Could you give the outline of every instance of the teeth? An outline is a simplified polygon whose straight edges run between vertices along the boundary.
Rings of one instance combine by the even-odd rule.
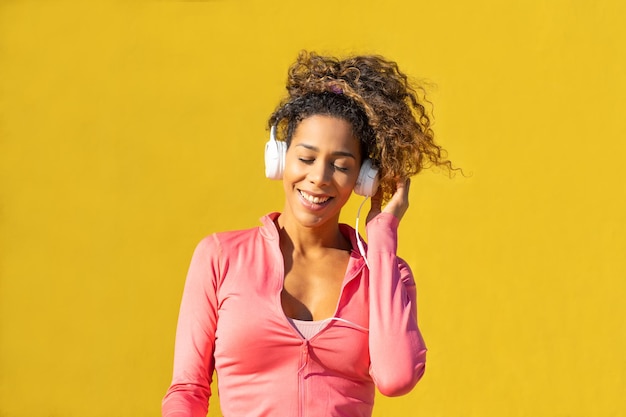
[[[315,196],[310,195],[303,191],[300,191],[301,195],[308,201],[312,203],[318,204],[323,203],[329,200],[330,198],[331,197],[326,197],[322,198]]]

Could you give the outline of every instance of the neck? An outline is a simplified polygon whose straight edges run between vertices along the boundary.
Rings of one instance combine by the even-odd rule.
[[[338,218],[326,222],[322,225],[313,227],[305,227],[297,223],[292,217],[283,212],[276,220],[281,240],[281,246],[291,249],[302,254],[312,254],[330,248],[334,249],[347,250],[351,250],[351,243],[340,233]]]

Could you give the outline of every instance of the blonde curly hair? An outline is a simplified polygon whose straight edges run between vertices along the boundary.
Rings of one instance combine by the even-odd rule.
[[[355,135],[361,142],[362,158],[369,157],[380,169],[380,185],[383,195],[383,200],[387,201],[395,191],[397,180],[410,177],[431,166],[441,167],[451,173],[454,169],[443,148],[434,142],[434,133],[431,127],[431,117],[426,109],[424,95],[418,96],[417,91],[424,92],[422,86],[417,89],[410,85],[406,75],[400,71],[396,63],[375,55],[354,56],[343,59],[319,55],[314,52],[302,51],[288,73],[287,88],[288,96],[282,100],[268,121],[268,127],[276,126],[278,139],[285,140],[289,146],[293,134],[300,121],[314,115],[327,115],[343,119],[351,124]]]

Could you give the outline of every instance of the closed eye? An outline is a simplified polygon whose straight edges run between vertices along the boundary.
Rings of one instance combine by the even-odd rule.
[[[343,173],[347,172],[351,169],[349,167],[345,167],[337,165],[333,163],[331,165],[333,169]],[[310,165],[314,163],[316,159],[315,158],[299,157],[298,160],[303,163],[307,165]]]

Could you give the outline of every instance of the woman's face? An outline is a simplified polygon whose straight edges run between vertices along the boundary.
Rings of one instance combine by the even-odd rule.
[[[302,120],[295,130],[289,147],[286,153],[285,169],[283,179],[286,202],[285,210],[304,227],[320,226],[329,221],[338,222],[340,211],[349,198],[357,180],[361,164],[360,143],[353,135],[351,125],[342,119],[324,115],[315,115]]]

